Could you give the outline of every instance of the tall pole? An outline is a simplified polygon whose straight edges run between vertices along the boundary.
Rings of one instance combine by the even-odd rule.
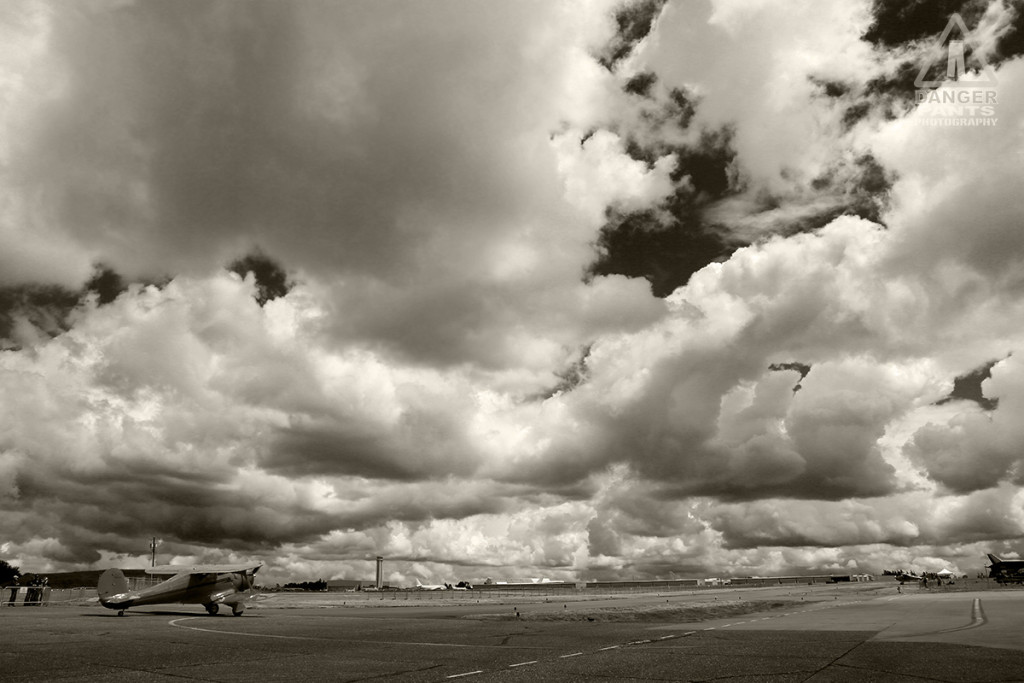
[[[152,554],[151,559],[151,566],[155,568],[155,557],[157,544],[157,540],[154,536],[151,541],[151,550]]]

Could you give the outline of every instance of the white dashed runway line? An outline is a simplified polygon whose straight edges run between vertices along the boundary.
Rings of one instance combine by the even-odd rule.
[[[656,641],[651,639],[642,639],[600,648],[588,653],[581,651],[559,655],[556,659],[567,659],[584,656],[588,654],[592,655],[601,652],[605,652],[643,644],[649,644]],[[478,670],[449,675],[446,679],[454,679],[466,677],[492,671],[497,671],[498,669],[492,670]],[[655,640],[659,641],[676,639],[693,635],[698,631],[690,631],[680,634],[672,634],[660,637]],[[506,669],[512,669],[530,665],[538,664],[542,660],[532,660],[530,661],[507,665]]]
[[[675,634],[671,634],[652,639],[641,639],[599,648],[590,652],[577,652],[561,655],[550,660],[572,658],[617,650],[621,649],[655,642],[689,637],[699,632],[710,631],[727,628],[744,624],[775,619],[844,606],[846,603],[825,605],[781,614],[768,616],[757,619],[737,621],[717,626],[712,626],[701,629]],[[487,672],[500,670],[495,668],[494,670],[479,670],[455,674],[447,676],[448,680],[476,675]],[[542,660],[533,660],[531,661],[508,665],[505,669],[512,669],[528,665],[538,664]]]

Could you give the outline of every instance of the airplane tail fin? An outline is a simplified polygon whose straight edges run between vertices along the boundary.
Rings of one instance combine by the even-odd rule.
[[[101,603],[113,596],[129,592],[128,582],[121,569],[112,568],[107,570],[99,577],[97,590]]]
[[[992,554],[987,554],[987,556],[992,564],[997,564],[1002,562],[1002,560],[996,556]]]
[[[422,587],[422,585],[418,578],[417,580],[416,578],[416,586],[418,587]]]

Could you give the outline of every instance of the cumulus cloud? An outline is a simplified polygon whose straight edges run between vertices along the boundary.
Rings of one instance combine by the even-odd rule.
[[[952,419],[944,423],[928,423],[917,430],[907,446],[907,455],[928,473],[932,479],[957,493],[967,493],[992,488],[1004,482],[1019,484],[1024,480],[1024,462],[1017,446],[1024,435],[1012,414],[1023,398],[1021,364],[1015,355],[993,367],[993,377],[984,383],[987,390],[1003,404],[989,415],[979,408],[973,409],[966,407]]]
[[[689,88],[700,98],[693,125],[717,128],[725,124],[733,126],[732,146],[737,151],[736,170],[752,198],[758,195],[785,196],[789,207],[823,202],[831,193],[803,191],[812,181],[825,175],[841,161],[848,150],[857,148],[855,141],[844,134],[842,123],[843,109],[819,93],[820,82],[856,82],[865,80],[877,70],[870,46],[859,38],[872,20],[869,3],[788,3],[784,8],[777,3],[706,2],[668,5],[661,19],[656,39],[649,42],[636,58],[672,84]],[[784,227],[781,219],[773,227]]]
[[[995,2],[976,14],[998,77],[998,126],[950,128],[925,125],[926,109],[881,96],[877,79],[898,79],[899,65],[921,53],[928,35],[873,37],[886,9],[869,3],[801,3],[445,3],[427,8],[304,3],[162,3],[14,4],[2,23],[14,49],[0,65],[0,164],[0,385],[11,399],[0,404],[0,513],[4,555],[32,571],[142,562],[153,535],[166,558],[192,562],[264,559],[269,580],[370,576],[375,555],[387,556],[389,581],[755,574],[981,566],[984,551],[1012,552],[1023,533],[1020,404],[1022,398],[1019,168],[1024,64],[1007,51],[1013,7]],[[992,370],[968,398],[955,383],[983,366]]]

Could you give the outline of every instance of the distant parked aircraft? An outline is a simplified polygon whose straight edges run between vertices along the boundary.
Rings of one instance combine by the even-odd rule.
[[[991,562],[990,569],[990,578],[994,578],[999,583],[1019,583],[1024,582],[1024,560],[1019,560],[1005,561],[992,554],[988,554],[987,556]]]
[[[245,601],[253,596],[253,577],[263,563],[242,565],[213,565],[186,567],[169,565],[147,569],[146,573],[154,575],[172,575],[168,579],[154,586],[133,591],[129,589],[128,582],[121,569],[109,569],[100,576],[97,590],[101,605],[117,611],[121,617],[127,609],[133,606],[173,603],[202,604],[210,615],[216,615],[221,604],[230,605],[235,616],[240,616],[245,608]]]
[[[422,584],[417,578],[416,583],[416,590],[454,590],[458,591],[472,589],[472,585],[464,581],[461,581],[455,585],[446,583],[442,584]]]

